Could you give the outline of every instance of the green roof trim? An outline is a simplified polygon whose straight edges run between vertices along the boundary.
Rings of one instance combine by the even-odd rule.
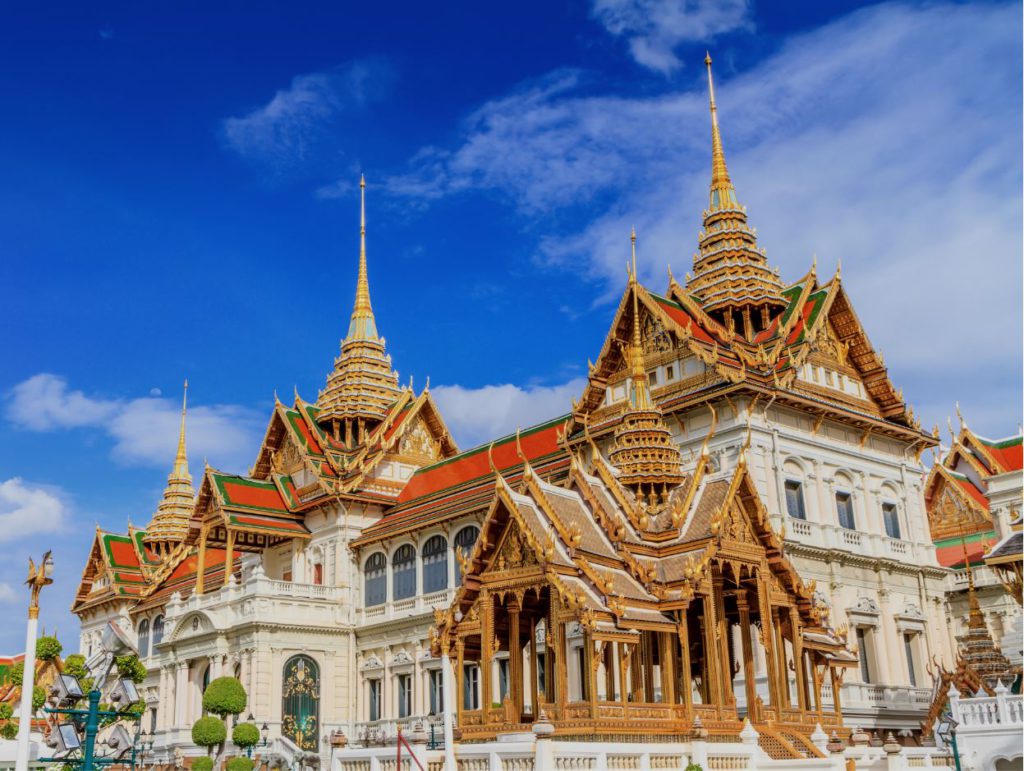
[[[994,530],[977,532],[966,537],[956,536],[933,542],[936,547],[943,547],[952,546],[962,543],[973,543],[995,537],[996,535]]]

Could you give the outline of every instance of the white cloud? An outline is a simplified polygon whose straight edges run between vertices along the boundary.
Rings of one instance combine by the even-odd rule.
[[[1021,118],[1019,11],[1015,5],[889,5],[868,8],[783,42],[778,51],[748,71],[716,82],[730,172],[770,260],[791,280],[805,273],[815,252],[823,274],[842,258],[844,282],[869,333],[913,402],[951,405],[955,398],[1017,410],[1019,398],[1005,404],[1005,393],[1020,390]],[[452,148],[427,148],[413,159],[411,172],[389,182],[391,192],[433,197],[479,188],[503,192],[525,218],[557,220],[560,229],[537,244],[541,259],[597,280],[607,300],[620,292],[630,224],[638,225],[641,273],[660,287],[669,261],[680,279],[689,267],[711,172],[706,88],[701,77],[690,90],[637,96],[606,93],[582,72],[557,72],[482,105],[466,120],[461,141]],[[580,223],[566,233],[564,222]]]
[[[682,63],[673,50],[683,42],[709,41],[718,35],[738,29],[751,29],[750,0],[592,0],[591,14],[613,35],[627,38],[632,56],[637,63],[656,71],[667,74],[681,67]]]
[[[60,495],[52,488],[30,484],[17,476],[0,482],[0,541],[20,540],[38,534],[59,532],[65,523],[67,508]],[[7,593],[12,591],[8,585],[0,583],[0,602],[10,599]]]
[[[13,602],[18,599],[18,597],[13,588],[9,583],[4,582],[0,584],[0,604],[4,604]]]
[[[222,133],[226,145],[242,156],[279,167],[306,160],[326,135],[334,121],[343,113],[360,108],[382,95],[392,81],[392,69],[385,61],[377,59],[362,59],[325,71],[296,76],[288,87],[277,91],[267,103],[240,117],[231,117],[222,122]]]
[[[434,387],[431,391],[449,428],[461,448],[465,449],[513,432],[518,428],[525,428],[569,412],[572,400],[579,397],[585,386],[585,379],[579,378],[560,385],[519,387],[511,384],[489,385],[478,388],[468,388],[458,385]]]
[[[16,385],[8,396],[7,418],[19,428],[40,432],[68,429],[94,429],[104,433],[113,441],[112,456],[125,464],[169,468],[174,458],[180,423],[180,401],[149,396],[130,399],[120,399],[89,396],[78,390],[70,390],[66,379],[50,373],[40,373]],[[213,466],[227,470],[244,470],[255,457],[263,425],[260,415],[252,409],[235,405],[198,405],[189,407],[187,422],[187,444],[194,471],[203,457],[207,457]]]

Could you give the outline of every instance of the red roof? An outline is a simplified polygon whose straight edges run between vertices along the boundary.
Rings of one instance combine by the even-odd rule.
[[[1006,471],[1020,471],[1024,466],[1024,445],[1022,445],[1021,438],[1018,437],[1015,442],[1009,442],[1005,441],[991,444],[986,443],[986,448],[995,458]]]
[[[225,504],[229,506],[234,505],[253,507],[283,511],[287,511],[287,507],[281,495],[273,485],[261,485],[223,480],[222,485],[222,490],[225,496]]]
[[[948,545],[937,547],[936,556],[940,565],[949,568],[964,568],[964,545],[959,541]],[[994,544],[998,542],[998,538],[993,535],[966,544],[967,557],[972,565],[982,563],[984,556]]]
[[[491,451],[487,445],[479,447],[418,471],[403,489],[398,499],[399,504],[483,477],[491,474],[491,458],[499,471],[521,464],[515,436],[511,436],[495,442]],[[566,417],[562,417],[522,433],[519,440],[523,454],[531,461],[559,451],[556,433],[565,430]]]
[[[684,310],[676,303],[666,298],[661,297],[657,295],[652,295],[667,314],[678,324],[683,328],[688,329],[695,338],[702,341],[710,344],[714,342],[713,338]]]
[[[954,477],[964,491],[988,512],[989,504],[988,500],[982,491],[977,488],[970,480],[956,475]]]

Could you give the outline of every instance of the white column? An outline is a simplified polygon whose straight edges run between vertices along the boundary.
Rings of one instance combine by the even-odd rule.
[[[189,717],[188,711],[190,699],[189,666],[188,661],[178,663],[177,684],[175,692],[176,712],[176,716],[175,723],[176,727],[183,727],[187,725]]]
[[[445,754],[445,771],[457,771],[454,746],[455,699],[459,696],[455,692],[455,683],[450,659],[446,651],[442,651],[443,711],[443,723]]]
[[[30,740],[32,709],[32,698],[34,686],[35,652],[38,621],[38,608],[30,608],[27,628],[21,703],[19,717],[19,726],[16,765],[16,771],[27,771],[29,760]]]

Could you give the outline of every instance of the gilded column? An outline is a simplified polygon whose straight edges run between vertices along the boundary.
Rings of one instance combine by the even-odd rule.
[[[761,641],[765,651],[765,660],[769,693],[769,703],[777,709],[781,709],[781,704],[779,684],[779,663],[778,650],[776,646],[775,621],[770,605],[769,585],[763,568],[759,573],[758,580],[758,593],[759,611],[761,622]]]
[[[778,607],[771,607],[772,625],[774,629],[775,644],[778,654],[776,658],[777,676],[777,686],[780,698],[778,702],[781,708],[790,708],[792,704],[789,688],[788,661],[782,632],[780,612]]]
[[[806,681],[806,663],[803,655],[802,630],[800,626],[798,613],[795,607],[791,605],[789,609],[789,615],[791,635],[791,643],[793,647],[793,656],[796,679],[796,686],[799,708],[803,711],[808,711]]]
[[[539,688],[538,665],[538,655],[536,635],[537,635],[537,619],[531,619],[530,626],[530,639],[529,643],[530,657],[531,699],[531,712],[535,719],[539,713]]]
[[[720,656],[721,688],[723,705],[733,704],[735,700],[732,688],[732,671],[728,621],[725,615],[724,604],[724,589],[722,575],[716,572],[712,579],[713,591],[713,603],[715,607],[716,619],[716,634]]]
[[[689,713],[692,708],[692,696],[691,667],[689,635],[687,615],[684,608],[682,618],[677,627],[677,633],[681,651],[681,671],[679,681],[683,699],[683,703]]]
[[[514,599],[508,603],[509,625],[509,639],[508,643],[509,657],[509,686],[517,717],[517,721],[521,719],[523,711],[522,666],[522,650],[520,636],[520,606],[518,600]]]
[[[478,605],[480,617],[480,628],[481,632],[480,657],[481,707],[483,711],[483,724],[489,723],[489,712],[493,698],[491,669],[494,657],[493,644],[494,629],[493,606],[493,599],[486,590],[482,590]]]
[[[465,702],[464,681],[464,639],[460,637],[455,641],[456,655],[456,675],[455,680],[456,682],[455,693],[450,696],[455,699],[457,724],[461,727],[463,724],[463,714]]]
[[[754,666],[751,636],[751,629],[749,603],[747,594],[741,590],[736,596],[740,622],[740,632],[742,648],[746,702],[747,706],[747,716],[754,720],[759,720],[761,716],[756,714],[756,681]]]

